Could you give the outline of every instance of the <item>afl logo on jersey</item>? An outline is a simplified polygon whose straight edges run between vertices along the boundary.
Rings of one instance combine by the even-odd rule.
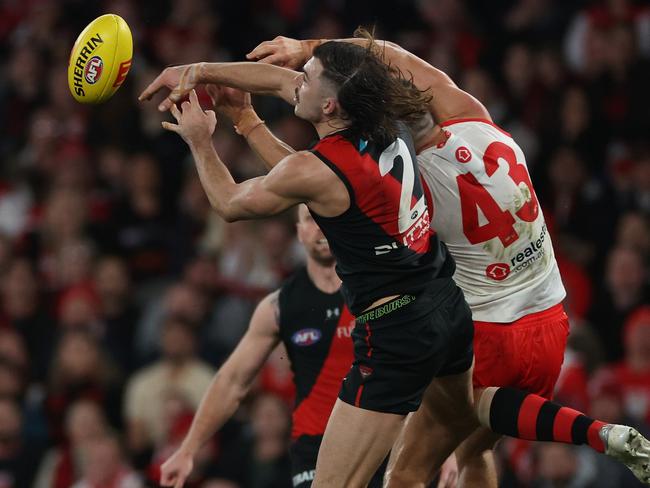
[[[294,344],[301,347],[305,346],[309,346],[314,344],[318,342],[321,338],[322,334],[320,330],[311,328],[310,328],[300,330],[293,334],[291,339]]]
[[[508,277],[510,273],[510,266],[506,263],[492,263],[486,267],[485,273],[487,277],[492,279],[496,281],[501,281]]]
[[[455,155],[456,159],[460,162],[463,163],[467,163],[472,159],[472,155],[470,151],[467,147],[461,146],[456,150]]]

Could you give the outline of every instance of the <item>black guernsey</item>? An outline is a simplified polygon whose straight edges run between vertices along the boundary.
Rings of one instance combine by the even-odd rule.
[[[400,133],[395,142],[386,148],[353,136],[348,129],[324,137],[312,148],[312,152],[334,171],[346,186],[350,197],[350,207],[341,215],[329,218],[310,212],[326,237],[337,260],[337,271],[343,282],[343,293],[352,312],[357,315],[378,299],[386,296],[415,293],[435,285],[437,279],[452,277],[454,270],[453,259],[430,227],[431,216],[427,207],[411,136],[404,125],[400,124]]]

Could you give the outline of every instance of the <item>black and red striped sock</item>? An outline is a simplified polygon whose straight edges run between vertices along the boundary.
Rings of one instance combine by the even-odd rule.
[[[578,445],[587,444],[599,452],[604,452],[604,446],[599,434],[600,428],[607,424],[590,418],[580,412],[557,404],[537,395],[510,388],[505,387],[497,389],[490,406],[490,427],[494,432],[526,440],[547,441],[552,441]]]

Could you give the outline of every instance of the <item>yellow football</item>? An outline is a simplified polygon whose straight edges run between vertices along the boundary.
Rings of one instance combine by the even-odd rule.
[[[92,21],[79,35],[71,51],[68,68],[68,84],[73,97],[79,102],[89,104],[101,103],[109,99],[118,89],[125,79],[130,69],[132,60],[133,44],[131,32],[126,22],[120,16],[113,14],[105,14]]]

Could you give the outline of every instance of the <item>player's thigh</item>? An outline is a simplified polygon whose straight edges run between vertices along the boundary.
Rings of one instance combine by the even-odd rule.
[[[350,488],[365,487],[386,457],[402,427],[404,415],[385,413],[367,410],[350,405],[338,399],[330,417],[318,456],[316,475],[312,486],[317,487],[345,486]]]
[[[441,423],[449,422],[450,423],[470,423],[474,421],[472,375],[472,366],[470,368],[461,373],[434,378],[425,392],[423,399],[423,406],[430,416],[433,421]]]

